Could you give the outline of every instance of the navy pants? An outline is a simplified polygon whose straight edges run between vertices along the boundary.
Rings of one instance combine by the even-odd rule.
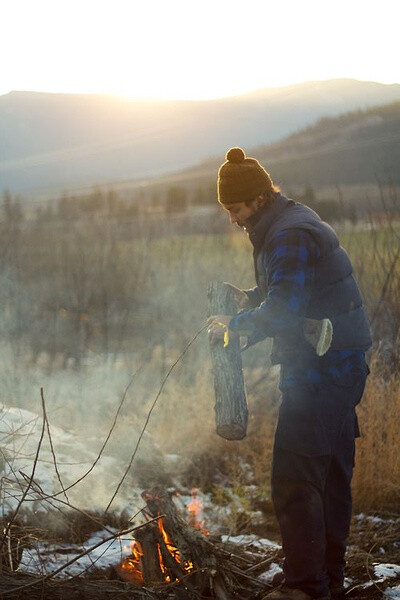
[[[343,584],[346,545],[351,519],[352,504],[350,487],[354,462],[355,438],[359,435],[355,408],[362,396],[368,370],[367,366],[339,385],[333,382],[318,384],[306,383],[284,390],[275,438],[272,472],[272,497],[281,532],[285,556],[284,571],[286,586],[300,589],[316,598],[329,595],[329,589]]]

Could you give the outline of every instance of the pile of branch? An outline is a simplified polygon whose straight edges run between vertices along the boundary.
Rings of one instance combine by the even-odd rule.
[[[178,511],[170,494],[162,488],[154,488],[143,493],[146,504],[145,512],[148,522],[113,534],[96,545],[86,549],[55,571],[42,577],[36,577],[16,572],[7,571],[4,563],[0,579],[0,598],[8,599],[75,600],[101,600],[111,598],[151,599],[158,600],[173,598],[180,600],[214,599],[218,600],[251,599],[262,598],[270,588],[256,576],[266,571],[271,563],[277,561],[278,555],[276,549],[268,549],[247,551],[205,535],[188,524]],[[142,565],[143,580],[140,584],[125,576],[119,564],[104,570],[97,569],[94,575],[89,571],[85,577],[79,576],[62,579],[56,577],[63,576],[70,565],[92,551],[99,545],[132,532],[136,540],[140,541],[143,550]],[[174,558],[160,532],[160,518],[166,531],[179,552],[179,559]],[[165,573],[160,572],[159,551],[170,576],[169,583],[165,583]],[[192,566],[192,571],[185,571],[183,565],[189,561]]]
[[[74,578],[70,580],[55,580],[14,573],[2,573],[0,577],[0,598],[7,600],[106,600],[114,599],[147,600],[154,598],[163,599],[169,596],[155,595],[145,588],[134,589],[128,584],[116,581],[98,580],[89,580],[81,578]]]
[[[142,559],[144,584],[164,582],[164,575],[161,571],[158,556],[158,547],[168,572],[170,581],[174,581],[174,592],[176,596],[185,600],[200,598],[214,598],[218,600],[227,600],[231,598],[259,598],[267,592],[266,584],[257,579],[257,574],[266,570],[276,558],[276,550],[267,557],[263,554],[239,552],[235,548],[233,552],[229,545],[223,544],[216,539],[211,539],[200,531],[193,528],[179,514],[169,493],[159,487],[144,493],[143,496],[147,503],[146,513],[152,519],[147,528],[142,527],[140,532],[135,533],[135,538],[141,542],[143,551]],[[161,518],[165,530],[179,552],[179,559],[175,560],[160,532],[159,522]],[[192,571],[184,571],[183,564],[192,564]],[[117,576],[124,578],[122,571],[116,568]]]
[[[181,579],[168,583],[157,583],[138,585],[122,581],[116,575],[116,570],[112,569],[96,574],[96,579],[89,577],[73,577],[69,579],[57,579],[52,576],[38,577],[15,572],[2,572],[0,578],[0,598],[7,600],[107,600],[111,599],[148,600],[164,600],[176,598],[180,600],[209,600],[260,599],[272,588],[256,577],[266,571],[271,563],[277,560],[276,554],[256,551],[249,552],[237,549],[230,551],[229,545],[207,539],[199,533],[193,536],[191,531],[190,537],[197,538],[190,548],[191,552],[201,556],[202,567],[197,565],[193,571],[187,574],[180,574]],[[177,566],[172,566],[177,576],[178,572]],[[147,529],[152,529],[148,524]]]
[[[177,598],[184,600],[206,599],[229,600],[235,598],[262,598],[268,587],[257,578],[259,568],[265,571],[274,558],[258,554],[232,552],[217,540],[212,540],[192,528],[179,516],[169,494],[163,493],[145,498],[150,517],[146,524],[116,532],[106,528],[110,535],[103,543],[131,533],[144,543],[158,545],[171,575],[170,584],[162,580],[154,559],[154,548],[150,554],[144,585],[138,586],[126,581],[121,581],[115,569],[97,573],[98,580],[90,573],[65,579],[69,565],[94,550],[95,546],[87,549],[51,573],[41,576],[33,576],[18,572],[14,563],[18,562],[18,540],[14,549],[13,530],[16,526],[20,511],[26,503],[34,501],[58,511],[63,515],[65,510],[91,517],[70,502],[66,493],[84,479],[94,468],[100,459],[114,429],[133,377],[126,389],[115,416],[113,423],[94,463],[77,481],[66,488],[62,483],[57,466],[57,461],[53,447],[43,391],[41,388],[42,411],[43,415],[41,431],[30,475],[20,472],[15,474],[11,462],[9,466],[14,479],[10,481],[9,496],[15,495],[16,507],[5,523],[0,538],[0,599],[61,600],[101,600],[106,598],[157,599]],[[43,440],[47,431],[52,451],[55,471],[61,488],[54,493],[46,493],[36,480],[36,470]],[[204,326],[189,343],[169,370],[152,405],[126,469],[105,510],[106,514],[130,471],[142,438],[153,410],[171,371],[204,328]],[[187,560],[193,563],[193,570],[185,573],[169,554],[155,524],[161,515],[166,519],[170,536],[178,547],[183,562]],[[230,424],[237,425],[237,410],[234,415],[227,415]],[[240,426],[246,421],[247,415],[239,411]],[[220,415],[225,416],[225,411],[220,411]],[[91,519],[99,525],[98,519]]]

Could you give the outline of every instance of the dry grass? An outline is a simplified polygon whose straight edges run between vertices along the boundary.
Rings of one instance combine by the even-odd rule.
[[[356,464],[353,482],[354,498],[357,509],[365,511],[372,510],[379,511],[386,510],[399,512],[400,500],[400,454],[398,449],[399,437],[400,409],[400,384],[398,376],[391,375],[385,379],[380,375],[374,373],[374,360],[372,369],[363,399],[358,410],[362,438],[357,443]]]
[[[9,350],[2,352],[0,379],[5,403],[32,408],[32,389],[45,386],[53,423],[103,434],[127,381],[140,364],[143,368],[131,390],[123,416],[128,425],[133,420],[143,423],[165,373],[192,337],[204,324],[207,312],[206,288],[211,280],[226,280],[244,288],[254,285],[251,248],[246,236],[232,229],[228,235],[185,235],[148,237],[145,230],[133,240],[130,234],[120,239],[117,228],[102,226],[95,222],[73,224],[64,231],[22,229],[10,250],[3,258],[11,273],[0,287],[0,303],[4,308],[0,325],[3,342]],[[194,485],[204,487],[203,481],[209,481],[217,463],[229,462],[227,479],[242,481],[243,465],[250,464],[255,483],[268,493],[270,460],[277,401],[268,370],[268,350],[258,345],[244,354],[250,414],[248,439],[240,443],[223,442],[214,433],[214,395],[205,332],[174,370],[152,415],[148,431],[164,452],[181,455],[184,469],[192,467]],[[343,244],[350,252],[370,316],[374,315],[374,344],[380,346],[380,369],[398,369],[400,318],[400,276],[399,229],[377,221],[367,228],[340,231]],[[360,509],[393,507],[399,500],[400,469],[396,451],[400,406],[398,379],[390,377],[383,380],[376,369],[370,378],[364,400],[359,410],[363,437],[359,443],[354,484],[355,500]],[[50,357],[62,353],[65,358],[81,358],[81,371],[58,370],[55,361],[43,369],[34,352]],[[132,447],[132,435],[124,435],[122,446]],[[258,380],[255,390],[249,389]]]
[[[270,470],[274,432],[280,395],[277,388],[276,373],[263,369],[264,376],[260,377],[261,368],[248,368],[245,373],[248,390],[249,420],[247,437],[242,442],[228,442],[215,435],[214,410],[214,396],[211,371],[202,369],[195,377],[190,373],[193,384],[189,385],[184,376],[185,365],[180,373],[176,373],[167,386],[159,406],[150,425],[149,430],[165,452],[182,456],[179,466],[186,474],[184,478],[188,484],[210,490],[218,480],[240,490],[250,484],[257,484],[261,496],[269,502]],[[400,388],[398,375],[384,377],[378,367],[381,359],[375,354],[363,399],[357,410],[362,437],[357,441],[356,465],[353,482],[354,503],[357,511],[399,512],[400,500],[400,455],[398,448],[400,413]]]

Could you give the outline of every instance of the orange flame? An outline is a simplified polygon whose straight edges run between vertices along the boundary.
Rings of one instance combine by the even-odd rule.
[[[127,574],[129,580],[132,580],[135,584],[140,585],[144,583],[142,562],[143,550],[140,542],[135,541],[131,543],[132,553],[129,557],[125,558],[120,565],[121,570]],[[166,547],[172,558],[182,567],[184,571],[189,572],[193,570],[193,563],[188,560],[181,563],[181,555],[179,550],[173,542],[165,529],[162,517],[157,520],[159,530]],[[164,561],[159,543],[157,549],[160,567],[165,582],[168,583],[177,579],[171,575],[170,571]]]
[[[133,541],[131,544],[132,552],[130,556],[124,559],[120,565],[121,570],[126,574],[128,579],[139,585],[144,583],[142,559],[143,555],[143,549],[139,541]],[[201,500],[198,496],[198,490],[194,487],[191,492],[192,500],[187,506],[189,524],[195,529],[201,531],[204,535],[208,535],[209,531],[204,526],[205,521],[202,517],[202,507]],[[157,519],[158,528],[164,542],[166,548],[171,556],[181,567],[185,572],[191,572],[194,568],[193,563],[189,560],[182,562],[181,554],[178,547],[174,543],[164,526],[162,517]],[[173,581],[177,581],[176,577],[171,573],[164,561],[159,543],[157,545],[157,551],[161,572],[166,583]]]
[[[159,529],[167,549],[176,562],[181,565],[183,569],[187,572],[193,571],[193,563],[188,560],[185,561],[181,564],[181,555],[179,550],[172,541],[170,537],[166,531],[164,527],[162,517],[158,521]],[[166,581],[170,581],[169,576],[164,572],[165,567],[164,563],[162,559],[160,547],[158,547],[161,569],[166,579]]]
[[[141,558],[143,555],[143,551],[140,542],[134,540],[131,545],[132,552],[130,556],[126,558],[121,562],[120,566],[123,571],[127,571],[132,578],[135,584],[139,585],[144,583],[142,568],[142,563]]]
[[[204,527],[205,521],[202,517],[202,505],[201,500],[198,496],[198,489],[194,487],[191,491],[192,500],[187,506],[189,517],[189,524],[195,529],[199,530],[205,535],[209,535],[209,531]]]

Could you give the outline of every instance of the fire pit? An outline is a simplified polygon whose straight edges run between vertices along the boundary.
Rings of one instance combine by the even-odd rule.
[[[178,510],[173,495],[163,488],[154,488],[141,494],[147,506],[142,510],[144,521],[119,532],[108,529],[106,536],[102,530],[93,536],[87,546],[60,544],[50,548],[45,542],[39,542],[37,547],[26,554],[27,566],[30,555],[37,566],[47,560],[54,566],[40,575],[3,570],[0,585],[0,597],[17,597],[23,600],[105,600],[111,597],[128,598],[139,600],[197,600],[201,598],[213,600],[256,600],[262,597],[269,585],[257,576],[276,560],[276,549],[271,553],[262,549],[242,550],[227,540],[222,543],[219,536],[207,535],[201,515],[201,501],[194,490],[185,515]],[[119,563],[107,560],[101,564],[97,562],[109,549]],[[129,547],[121,545],[121,541],[132,532],[135,537]],[[87,557],[87,567],[80,561]],[[56,568],[52,559],[60,562]],[[63,574],[63,579],[56,577]]]
[[[200,501],[194,490],[192,494],[192,501],[188,507],[188,523],[179,514],[169,493],[161,488],[155,488],[142,494],[147,506],[142,512],[144,516],[149,522],[148,526],[142,528],[135,533],[135,539],[131,545],[132,553],[114,568],[119,578],[138,586],[168,583],[180,584],[183,589],[190,591],[196,589],[198,594],[209,585],[209,580],[216,568],[216,560],[209,550],[209,544],[206,537],[207,532],[199,518],[201,507]]]

